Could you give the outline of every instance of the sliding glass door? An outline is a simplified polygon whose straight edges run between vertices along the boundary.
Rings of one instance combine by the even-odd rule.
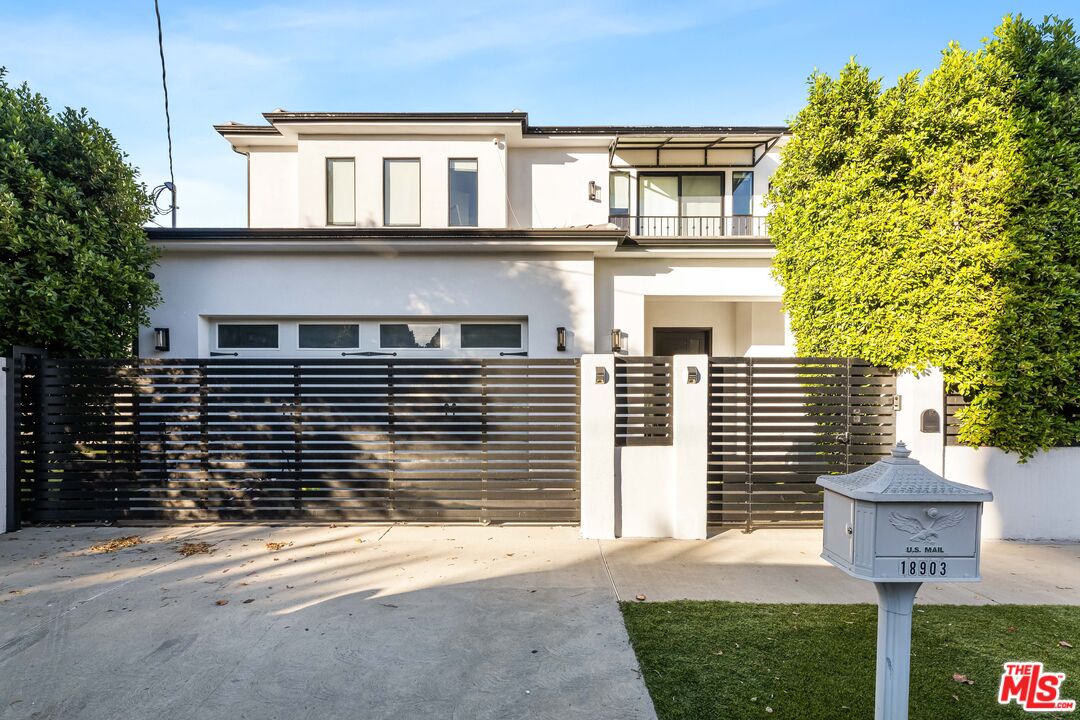
[[[669,175],[651,174],[639,175],[639,217],[637,234],[647,236],[717,236],[723,234],[723,174],[686,173]]]

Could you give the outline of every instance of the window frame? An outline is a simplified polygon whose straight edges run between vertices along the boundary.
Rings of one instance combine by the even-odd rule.
[[[421,227],[423,219],[422,163],[420,157],[383,157],[383,227]],[[414,162],[417,166],[417,223],[389,223],[389,202],[390,198],[389,173],[389,167],[392,162]]]
[[[214,351],[233,351],[280,352],[282,343],[281,322],[249,321],[214,321],[213,347]],[[220,331],[221,326],[261,326],[274,327],[276,331],[276,343],[274,347],[256,347],[226,346],[221,344]]]
[[[448,324],[442,321],[434,322],[422,322],[394,320],[377,320],[375,323],[377,330],[377,344],[379,351],[386,350],[416,352],[439,352],[450,350],[461,349],[446,346],[443,343],[445,332]],[[385,325],[403,325],[408,326],[413,324],[418,325],[422,325],[435,326],[439,328],[438,335],[439,333],[440,343],[439,347],[402,347],[384,346],[382,343],[382,327]]]
[[[631,198],[632,192],[631,173],[627,171],[610,170],[609,175],[608,212],[609,217],[631,217]],[[626,204],[625,213],[616,213],[612,203],[615,190],[615,179],[617,175],[626,179]]]
[[[326,226],[346,227],[356,226],[356,158],[345,156],[329,156],[325,158],[324,168],[326,199]],[[348,222],[334,222],[332,213],[333,203],[333,189],[331,167],[333,162],[342,162],[347,161],[352,163],[353,185],[352,216],[352,220]]]
[[[526,338],[525,323],[521,321],[491,320],[487,321],[463,320],[456,321],[458,332],[458,350],[482,350],[520,351],[525,350],[526,342]],[[517,346],[466,346],[463,339],[464,333],[464,327],[467,325],[471,326],[494,325],[502,325],[504,326],[515,325],[519,328],[519,341]]]
[[[310,321],[297,319],[295,322],[296,332],[296,349],[300,352],[325,352],[351,350],[360,350],[362,345],[362,324],[359,320],[351,321],[332,320],[318,321]],[[301,334],[301,326],[313,326],[314,325],[349,325],[357,327],[357,342],[355,346],[343,347],[306,347],[302,345]]]
[[[703,176],[715,176],[720,178],[720,217],[725,217],[727,213],[727,197],[726,193],[727,185],[726,172],[720,169],[715,171],[699,172],[675,171],[654,171],[637,173],[638,216],[642,216],[641,190],[643,180],[649,177],[664,176],[678,178],[677,187],[677,193],[678,215],[672,216],[681,219],[685,217],[701,217],[699,216],[683,216],[683,177],[688,175]]]
[[[731,217],[750,217],[754,216],[754,193],[756,181],[754,170],[731,170],[731,203],[732,207]],[[744,213],[735,213],[735,174],[748,175],[750,180],[750,195],[749,199],[748,212]]]
[[[448,227],[479,227],[479,157],[449,157],[447,163],[447,190],[448,208],[447,213]],[[454,171],[452,166],[455,161],[471,161],[476,163],[476,179],[475,212],[476,222],[473,224],[455,224],[453,220],[453,214],[452,191],[451,181]]]

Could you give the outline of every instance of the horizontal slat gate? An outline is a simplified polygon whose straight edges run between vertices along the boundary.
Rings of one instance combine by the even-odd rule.
[[[672,357],[638,357],[616,356],[614,365],[615,375],[615,433],[616,443],[621,446],[644,445],[658,446],[673,445],[673,428]]]
[[[895,439],[893,400],[896,380],[891,372],[856,360],[821,358],[712,358],[710,365],[710,401],[708,479],[708,524],[738,527],[819,525],[822,518],[822,495],[815,483],[818,476],[852,471],[870,464],[887,454]]]
[[[23,444],[21,490],[23,517],[38,522],[129,520],[235,520],[476,521],[578,522],[579,514],[578,366],[574,360],[466,359],[342,359],[282,360],[209,359],[132,361],[44,360],[35,378],[38,427],[34,442]]]

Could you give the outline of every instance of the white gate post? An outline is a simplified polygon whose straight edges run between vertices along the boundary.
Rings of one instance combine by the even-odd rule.
[[[672,485],[672,510],[674,537],[681,539],[705,539],[707,535],[707,483],[709,358],[705,355],[676,355],[673,359],[673,417],[674,477]]]
[[[580,462],[581,482],[581,519],[580,530],[583,537],[590,539],[611,539],[615,537],[616,508],[615,475],[615,384],[613,355],[583,355],[580,360],[580,416],[581,456]]]

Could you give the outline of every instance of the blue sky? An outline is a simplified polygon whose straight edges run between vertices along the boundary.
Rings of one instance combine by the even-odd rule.
[[[529,111],[533,124],[782,124],[803,104],[806,77],[815,68],[834,73],[853,55],[888,81],[909,69],[930,69],[950,39],[973,49],[1007,13],[1069,15],[1069,3],[938,0],[934,2],[790,2],[767,0],[605,3],[588,0],[497,2],[380,0],[288,2],[161,0],[172,115],[176,180],[180,190],[181,226],[242,226],[245,221],[245,164],[210,127],[223,121],[262,122],[260,113],[279,107],[294,111]],[[85,107],[114,133],[150,187],[167,178],[167,160],[153,1],[22,0],[0,3],[0,65],[7,66],[9,83],[27,81],[59,107]]]

